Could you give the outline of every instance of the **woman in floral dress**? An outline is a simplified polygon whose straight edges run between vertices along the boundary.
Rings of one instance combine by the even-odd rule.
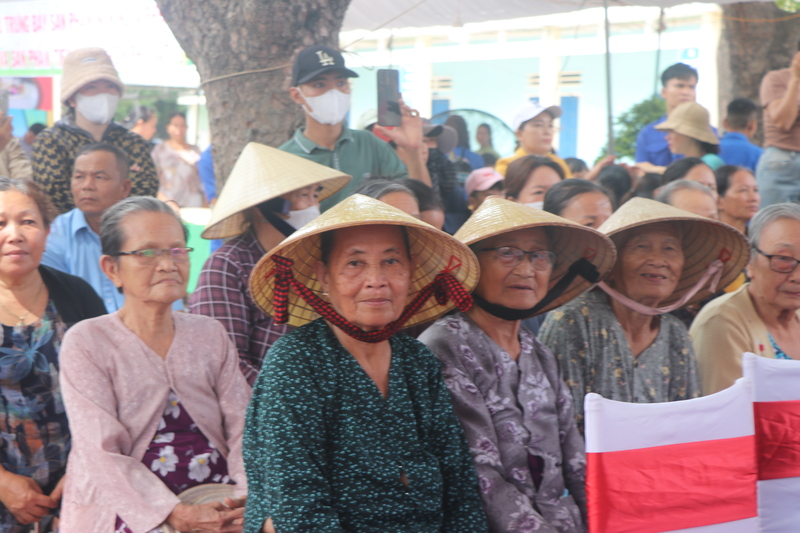
[[[59,505],[70,442],[70,434],[62,398],[59,377],[61,340],[67,328],[77,321],[106,313],[102,301],[84,280],[40,265],[54,209],[38,186],[28,181],[16,181],[0,176],[0,533],[19,533],[32,530],[34,522],[44,531],[51,527]]]
[[[555,356],[526,328],[521,326],[521,320],[561,305],[586,289],[613,266],[614,252],[612,242],[595,231],[550,214],[499,198],[488,198],[454,236],[472,248],[479,260],[482,274],[473,294],[474,305],[470,310],[441,318],[419,337],[442,362],[445,382],[452,396],[457,415],[465,431],[478,476],[483,504],[492,533],[514,532],[561,533],[582,533],[586,531],[585,465],[584,444],[575,423],[570,394]]]
[[[62,349],[64,401],[73,431],[73,452],[69,460],[62,515],[62,531],[136,533],[160,530],[165,524],[179,531],[207,531],[215,533],[241,532],[246,484],[241,451],[241,439],[250,389],[238,368],[238,355],[223,326],[209,317],[172,312],[172,302],[184,297],[189,267],[184,228],[174,212],[164,203],[153,198],[131,197],[115,205],[105,214],[101,229],[102,252],[101,265],[107,275],[125,294],[125,305],[115,313],[80,324],[66,335]],[[209,483],[221,502],[194,505],[184,491]]]

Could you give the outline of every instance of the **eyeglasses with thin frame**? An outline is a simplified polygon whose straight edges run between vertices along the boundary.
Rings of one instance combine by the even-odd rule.
[[[189,253],[195,249],[187,247],[178,247],[167,249],[160,249],[150,248],[118,253],[113,255],[114,257],[121,256],[134,256],[141,264],[148,265],[156,263],[164,254],[168,254],[174,263],[185,263],[189,261]]]
[[[534,269],[540,271],[547,271],[551,270],[555,262],[556,254],[547,250],[542,250],[526,251],[514,246],[504,246],[500,247],[479,249],[478,252],[486,252],[495,251],[495,259],[499,261],[503,266],[510,267],[514,267],[521,264],[523,257],[527,256]]]
[[[800,262],[799,260],[789,256],[779,255],[773,254],[771,255],[764,252],[757,247],[753,247],[756,251],[768,259],[771,270],[776,272],[785,274],[792,273]]]

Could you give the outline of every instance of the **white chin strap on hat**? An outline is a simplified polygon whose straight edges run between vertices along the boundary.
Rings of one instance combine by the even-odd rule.
[[[715,292],[723,272],[724,259],[716,259],[707,267],[706,271],[693,287],[692,287],[677,301],[671,305],[657,308],[648,307],[629,298],[608,286],[605,282],[601,282],[597,285],[612,298],[621,304],[641,314],[653,316],[656,315],[666,314],[682,307],[706,285],[710,281],[708,289],[711,293]]]

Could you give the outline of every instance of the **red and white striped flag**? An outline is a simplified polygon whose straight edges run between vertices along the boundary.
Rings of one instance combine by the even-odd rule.
[[[754,411],[758,473],[758,494],[761,531],[765,533],[797,533],[800,529],[800,361],[768,359],[746,352],[743,357],[743,369],[745,377],[752,381],[754,392]]]
[[[607,400],[592,392],[585,397],[585,424],[587,459],[587,495],[590,533],[650,533],[673,532],[710,533],[755,533],[759,531],[756,489],[757,474],[752,399],[752,384],[743,378],[727,389],[703,398],[668,403],[636,404]]]

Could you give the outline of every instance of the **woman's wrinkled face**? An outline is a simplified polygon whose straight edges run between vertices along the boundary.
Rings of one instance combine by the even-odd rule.
[[[729,179],[729,184],[724,196],[720,197],[718,203],[720,212],[731,218],[741,220],[748,221],[758,212],[760,204],[760,196],[755,177],[749,170],[743,169],[734,173]]]
[[[535,268],[530,255],[524,256],[518,265],[503,259],[503,247],[515,247],[527,252],[536,251],[550,251],[550,245],[545,231],[539,227],[514,231],[482,241],[476,246],[481,272],[480,278],[474,292],[491,303],[514,309],[528,309],[533,307],[547,294],[552,268],[541,270]],[[501,250],[480,251],[481,250],[500,248]]]
[[[375,225],[371,226],[360,226],[335,230],[332,248],[327,266],[319,261],[315,267],[316,274],[334,309],[348,321],[365,331],[379,330],[399,318],[406,304],[411,284],[413,260],[409,257],[402,229],[394,226]]]
[[[527,154],[530,154],[543,156],[552,152],[552,144],[554,132],[553,118],[548,112],[544,112],[539,115],[525,122],[515,134],[520,145]]]
[[[39,266],[44,251],[49,229],[45,227],[44,220],[36,203],[28,196],[18,191],[11,190],[0,193],[0,273],[3,277],[16,278],[27,275]]]
[[[588,227],[596,229],[606,221],[611,215],[613,211],[611,202],[606,194],[599,192],[587,192],[573,197],[559,215],[566,219]]]
[[[543,202],[545,195],[550,187],[562,180],[557,172],[551,168],[546,166],[542,166],[535,169],[530,175],[515,201],[519,203],[526,204],[537,202]]]
[[[123,289],[126,300],[135,299],[145,303],[157,303],[169,305],[185,296],[190,267],[189,261],[176,261],[171,254],[165,253],[153,260],[132,255],[120,256],[114,259],[104,255],[101,263],[106,274],[116,286]],[[186,247],[186,240],[180,223],[172,214],[156,212],[135,212],[122,219],[121,226],[125,239],[120,251],[125,252],[147,249],[169,249]]]
[[[770,259],[759,253],[754,253],[747,267],[747,275],[751,278],[750,293],[765,304],[786,310],[795,310],[800,309],[800,269],[796,268],[791,272],[787,273],[775,272],[770,266]],[[789,219],[779,219],[763,228],[759,241],[758,247],[765,255],[777,255],[792,259],[800,259],[800,221]],[[784,263],[792,264],[788,260]]]
[[[291,203],[290,211],[298,211],[307,209],[313,206],[319,205],[318,198],[319,185],[313,185],[296,190],[281,196],[284,199]]]
[[[613,275],[614,286],[619,292],[640,303],[654,307],[672,295],[680,279],[684,263],[684,254],[679,232],[674,225],[665,223],[648,225],[631,230],[631,234],[622,248]]]

